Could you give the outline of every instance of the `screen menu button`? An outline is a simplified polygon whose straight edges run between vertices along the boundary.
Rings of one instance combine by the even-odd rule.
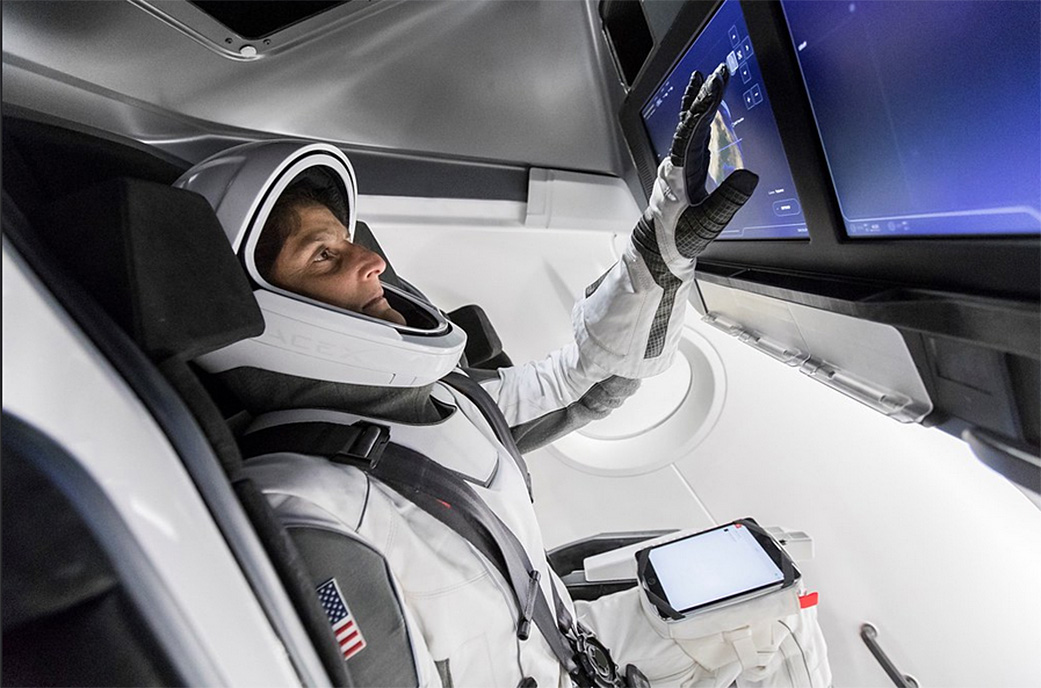
[[[796,215],[801,212],[800,204],[796,198],[789,198],[773,202],[773,210],[776,215],[781,216]]]

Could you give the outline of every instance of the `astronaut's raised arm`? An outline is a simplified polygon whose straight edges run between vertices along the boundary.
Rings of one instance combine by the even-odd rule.
[[[753,193],[759,178],[748,170],[736,170],[711,193],[705,191],[709,162],[709,135],[728,80],[728,69],[722,64],[707,80],[695,71],[685,93],[670,156],[659,166],[649,206],[636,225],[621,259],[587,288],[571,314],[575,340],[542,360],[499,370],[498,375],[482,382],[507,417],[521,451],[530,451],[605,415],[634,393],[641,379],[667,371],[679,343],[687,299],[692,286],[696,258],[721,231]]]

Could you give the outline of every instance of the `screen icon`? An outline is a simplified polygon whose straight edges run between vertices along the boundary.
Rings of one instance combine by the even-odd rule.
[[[733,50],[727,55],[726,62],[727,66],[730,74],[732,75],[738,71],[739,67],[739,61]]]
[[[740,45],[740,35],[737,30],[736,25],[730,27],[728,34],[730,39],[731,45],[736,48]]]
[[[739,72],[743,83],[747,83],[752,79],[749,67],[747,63],[742,63],[739,67]]]
[[[801,209],[798,200],[794,198],[790,198],[773,202],[773,210],[776,215],[780,216],[795,215],[800,213]]]

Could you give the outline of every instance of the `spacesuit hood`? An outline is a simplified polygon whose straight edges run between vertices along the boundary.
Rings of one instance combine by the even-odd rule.
[[[466,335],[431,304],[415,294],[384,283],[384,294],[390,304],[405,316],[406,324],[399,325],[293,293],[268,282],[256,266],[254,255],[260,234],[278,199],[289,186],[305,177],[313,184],[333,190],[342,201],[341,213],[333,209],[353,239],[357,218],[357,187],[354,169],[344,153],[331,144],[282,140],[271,140],[240,145],[214,155],[188,170],[173,185],[199,193],[210,203],[254,288],[254,295],[263,314],[266,330],[258,337],[240,341],[196,359],[203,368],[216,373],[246,367],[328,382],[376,386],[421,387],[443,377],[457,365],[465,346]]]

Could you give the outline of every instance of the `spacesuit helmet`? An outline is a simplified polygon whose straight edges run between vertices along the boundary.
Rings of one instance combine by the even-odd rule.
[[[257,265],[257,245],[273,208],[287,188],[305,185],[339,197],[330,209],[354,240],[357,220],[357,187],[354,169],[344,153],[331,144],[281,140],[243,144],[217,154],[190,168],[173,185],[199,193],[210,202],[252,285],[266,325],[262,335],[237,342],[196,359],[205,370],[216,373],[247,367],[322,381],[375,386],[420,387],[443,377],[458,364],[466,343],[466,334],[423,297],[383,282],[383,294],[391,308],[405,316],[403,325],[294,293],[271,282]]]

